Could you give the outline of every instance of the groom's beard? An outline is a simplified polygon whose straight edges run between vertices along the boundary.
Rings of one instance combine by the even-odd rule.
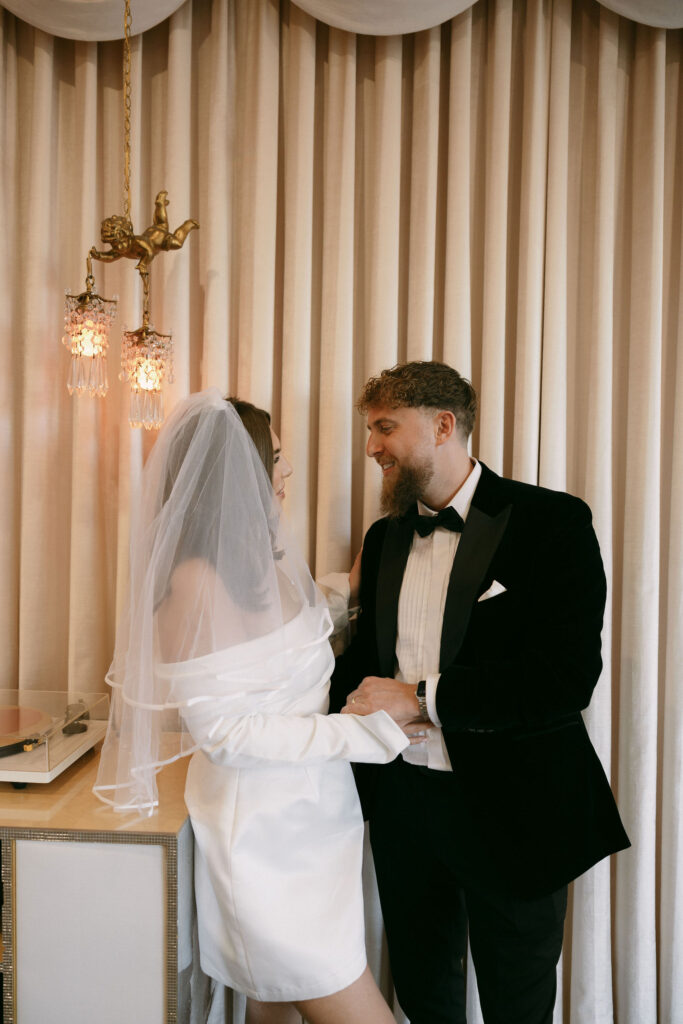
[[[433,469],[431,465],[424,463],[416,466],[403,466],[399,467],[393,479],[387,478],[383,480],[380,504],[380,509],[383,514],[392,518],[397,518],[405,514],[423,495],[433,475]]]

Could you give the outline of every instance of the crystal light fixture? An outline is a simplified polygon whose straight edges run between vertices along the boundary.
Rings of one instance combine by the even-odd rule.
[[[87,262],[86,291],[78,295],[65,294],[65,333],[61,341],[71,352],[71,361],[67,387],[69,394],[77,393],[104,396],[108,388],[106,356],[107,352],[110,326],[116,315],[117,299],[107,300],[93,292],[94,282],[91,260],[88,255]]]
[[[107,390],[106,354],[108,345],[108,328],[115,315],[116,301],[105,300],[92,292],[94,281],[91,270],[91,258],[108,264],[123,259],[134,259],[143,285],[142,327],[123,335],[120,379],[129,382],[131,391],[129,420],[132,426],[158,430],[163,421],[163,384],[173,382],[172,338],[156,331],[150,323],[150,269],[152,261],[159,253],[180,249],[191,231],[200,228],[196,220],[188,218],[172,232],[169,226],[167,208],[169,204],[166,189],[156,194],[152,224],[137,234],[131,221],[130,182],[131,156],[131,66],[130,40],[131,18],[130,0],[124,0],[123,92],[124,104],[124,161],[123,215],[113,215],[101,221],[101,241],[110,248],[99,250],[94,246],[88,251],[86,292],[78,296],[66,295],[66,333],[62,341],[71,348],[72,360],[68,389],[70,393],[86,390],[103,396]]]
[[[129,382],[131,390],[129,420],[131,426],[157,430],[163,422],[163,383],[173,383],[173,352],[171,336],[156,332],[152,325],[145,324],[132,333],[124,330],[122,346],[120,379]]]

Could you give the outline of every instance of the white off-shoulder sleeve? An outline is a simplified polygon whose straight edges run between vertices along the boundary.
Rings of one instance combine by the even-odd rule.
[[[291,715],[266,714],[261,712],[233,717],[219,717],[203,712],[196,705],[183,710],[182,717],[195,742],[207,755],[213,763],[238,767],[252,766],[260,762],[313,763],[339,759],[375,763],[388,763],[410,744],[408,738],[385,711],[379,711],[367,716],[333,714]]]

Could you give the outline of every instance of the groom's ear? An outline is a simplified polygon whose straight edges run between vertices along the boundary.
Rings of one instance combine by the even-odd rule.
[[[434,417],[434,431],[435,441],[437,445],[442,445],[451,439],[457,432],[457,423],[455,415],[450,410],[439,410]]]

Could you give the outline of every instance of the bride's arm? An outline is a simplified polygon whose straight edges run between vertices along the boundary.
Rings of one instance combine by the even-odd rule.
[[[314,714],[309,716],[243,711],[235,713],[236,702],[227,695],[227,699],[198,700],[180,709],[181,718],[196,744],[217,764],[243,766],[263,762],[316,762],[334,759],[385,763],[394,759],[409,743],[408,736],[383,711],[367,716]],[[173,574],[168,594],[156,612],[162,656],[166,661],[177,662],[229,646],[231,625],[240,610],[225,591],[213,568],[201,559],[191,559],[178,566]],[[203,688],[193,679],[190,696]],[[202,615],[202,606],[205,601],[213,614]],[[212,625],[212,632],[204,634],[204,620]],[[176,680],[176,689],[179,695],[180,682]]]
[[[344,714],[299,716],[257,713],[231,717],[218,717],[208,709],[194,704],[180,713],[194,740],[214,763],[242,767],[262,762],[313,763],[337,759],[375,763],[388,763],[410,744],[408,736],[382,711],[364,717]]]

